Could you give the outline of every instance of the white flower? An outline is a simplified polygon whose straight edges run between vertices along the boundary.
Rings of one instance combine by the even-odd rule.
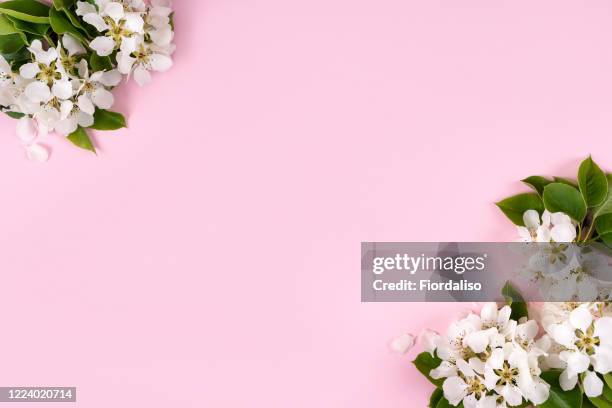
[[[529,242],[550,242],[551,240],[555,242],[573,242],[576,237],[576,228],[572,222],[570,217],[563,213],[559,212],[550,214],[546,209],[543,213],[541,223],[539,213],[535,210],[527,210],[523,215],[523,221],[525,226],[518,227],[519,235],[522,241]]]
[[[94,26],[100,32],[105,35],[96,37],[90,44],[91,48],[96,51],[99,56],[107,56],[120,46],[124,40],[139,34],[143,34],[144,22],[140,12],[126,11],[126,5],[121,2],[96,0],[98,10],[93,11],[92,8],[85,5],[78,5],[79,11],[82,15],[84,21]]]
[[[1,54],[0,56],[0,88],[2,88],[13,84],[13,75],[10,64],[6,60]],[[0,102],[0,105],[7,106],[5,105]]]
[[[585,375],[582,384],[587,395],[592,397],[601,395],[603,384],[595,373],[606,374],[612,371],[612,317],[594,316],[591,304],[582,304],[569,313],[567,320],[552,324],[548,327],[548,331],[553,339],[565,349],[559,353],[560,360],[565,363],[565,368],[560,377],[560,384],[563,390],[569,390],[575,387],[581,374]]]
[[[70,101],[63,101],[60,110],[60,119],[55,124],[54,128],[57,133],[63,136],[67,136],[77,130],[78,126],[86,128],[92,126],[94,122],[94,118],[92,114],[89,114],[81,110],[79,106]]]
[[[35,62],[25,64],[21,66],[20,73],[24,78],[36,80],[26,86],[25,91],[26,96],[34,102],[43,103],[49,102],[52,98],[67,99],[72,96],[72,86],[61,64],[58,60],[59,54],[55,48],[50,48],[45,51],[42,47],[42,43],[38,40],[34,40],[28,49],[34,54]]]
[[[62,38],[61,42],[61,46],[59,49],[60,59],[65,72],[72,74],[77,65],[79,55],[80,56],[86,54],[86,50],[83,46],[80,41],[69,34],[65,34]]]
[[[95,107],[102,109],[110,109],[114,103],[114,99],[113,94],[106,88],[111,88],[117,86],[121,80],[121,75],[117,70],[113,70],[104,72],[96,72],[90,75],[87,62],[83,60],[79,66],[80,85],[77,92],[78,96],[78,106],[84,112],[93,115],[95,111]]]
[[[391,350],[396,353],[400,354],[404,354],[408,352],[415,344],[415,337],[411,334],[406,333],[392,340],[389,345]]]
[[[117,54],[118,69],[122,74],[129,75],[133,74],[136,81],[141,87],[151,82],[151,78],[149,71],[165,72],[172,67],[173,62],[170,56],[162,52],[157,48],[146,44],[141,37],[133,37],[122,42],[120,50]]]
[[[163,47],[167,46],[172,42],[174,35],[170,22],[170,17],[172,11],[170,2],[162,1],[152,1],[152,6],[144,17],[146,34],[150,37],[152,42],[159,46]]]

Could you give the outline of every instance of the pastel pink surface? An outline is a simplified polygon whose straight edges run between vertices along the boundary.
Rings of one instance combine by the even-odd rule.
[[[175,1],[178,50],[174,69],[143,90],[131,84],[120,89],[117,108],[129,116],[129,129],[96,135],[99,157],[77,150],[56,136],[45,141],[54,149],[51,161],[42,165],[27,162],[14,134],[14,121],[0,119],[2,211],[0,215],[3,325],[0,385],[77,385],[79,406],[214,407],[424,407],[432,388],[410,364],[419,346],[402,358],[388,353],[387,340],[404,332],[418,333],[424,326],[442,330],[463,306],[452,304],[360,304],[359,241],[514,240],[515,231],[491,203],[523,188],[517,180],[532,174],[572,174],[587,153],[612,170],[612,5],[606,1],[513,1],[313,0]]]

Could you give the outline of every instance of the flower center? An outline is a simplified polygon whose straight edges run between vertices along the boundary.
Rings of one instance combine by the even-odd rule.
[[[476,398],[476,399],[480,399],[486,392],[486,386],[482,383],[480,382],[479,378],[475,377],[469,377],[466,382],[468,386],[468,393],[470,394],[474,394]]]
[[[132,58],[135,58],[140,64],[144,65],[148,65],[149,63],[150,55],[152,54],[150,50],[146,49],[144,45],[140,44],[139,48],[131,54]]]
[[[112,38],[119,47],[122,41],[122,38],[127,37],[131,37],[134,33],[127,29],[125,26],[126,21],[122,19],[118,22],[115,22],[111,17],[106,17],[105,21],[110,28],[106,34],[107,36]]]
[[[576,329],[575,333],[577,340],[575,343],[576,347],[581,351],[585,351],[589,355],[594,354],[595,350],[594,346],[599,346],[600,342],[599,337],[594,336],[594,325],[592,324],[587,328],[586,332]]]
[[[61,79],[61,73],[57,71],[56,66],[56,62],[54,61],[48,66],[44,64],[39,64],[40,71],[35,78],[42,82],[46,82],[48,86],[52,86],[55,81]]]
[[[518,368],[511,368],[507,362],[504,362],[503,368],[494,370],[494,371],[500,378],[497,383],[497,385],[516,385],[516,381],[515,377],[518,376]]]

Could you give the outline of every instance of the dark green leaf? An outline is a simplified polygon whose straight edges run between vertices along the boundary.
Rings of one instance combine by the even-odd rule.
[[[421,352],[416,358],[413,363],[420,372],[431,382],[438,387],[441,386],[444,381],[444,378],[439,379],[435,379],[431,378],[429,374],[432,369],[437,368],[440,364],[442,360],[440,358],[432,356],[429,352]]]
[[[76,0],[53,0],[53,5],[56,10],[67,9],[71,7],[75,4]]]
[[[544,204],[547,210],[552,213],[558,212],[562,212],[568,215],[574,220],[581,223],[586,215],[587,210],[585,202],[580,192],[575,188],[563,183],[551,183],[544,188],[543,198]]]
[[[530,177],[523,179],[522,182],[533,188],[537,193],[541,196],[546,185],[551,183],[552,181],[544,177],[540,176],[530,176]]]
[[[612,403],[608,401],[602,396],[598,397],[590,397],[588,398],[591,403],[598,408],[612,408]]]
[[[122,128],[127,127],[125,119],[123,115],[119,113],[101,109],[97,109],[94,114],[94,124],[90,127],[97,130],[116,130]]]
[[[464,407],[463,402],[460,403],[456,406],[451,405],[446,398],[442,397],[443,398],[440,398],[436,406],[436,408],[462,408]]]
[[[578,174],[578,181],[580,190],[588,207],[595,207],[601,205],[607,196],[608,188],[607,180],[605,174],[590,156],[581,163]]]
[[[506,283],[502,289],[502,294],[505,299],[507,304],[510,305],[512,311],[511,318],[518,321],[521,317],[528,317],[528,309],[523,297],[512,285],[510,282],[506,282]]]
[[[608,193],[606,198],[602,204],[596,208],[593,214],[593,218],[595,219],[600,216],[607,214],[612,213],[612,174],[607,174],[606,177],[608,184]]]
[[[599,217],[595,220],[595,224],[597,232],[601,235],[612,233],[612,213],[608,213],[610,214],[606,214]]]
[[[549,371],[546,371],[541,374],[541,378],[550,385],[550,391],[548,400],[545,403],[538,405],[538,408],[580,408],[582,405],[582,392],[579,386],[574,387],[574,389],[569,391],[563,391],[559,384],[559,376],[561,372],[557,370],[553,370]]]
[[[95,147],[94,147],[92,142],[87,133],[83,128],[79,126],[78,129],[67,137],[74,145],[86,150],[96,153]]]
[[[26,43],[23,39],[22,35],[18,34],[11,34],[5,35],[0,36],[0,53],[5,54],[11,54],[16,53],[23,48]]]
[[[34,0],[8,0],[0,3],[0,14],[5,14],[28,22],[42,24],[49,24],[49,6]]]
[[[578,183],[575,181],[567,178],[559,177],[553,177],[554,181],[560,183],[569,185],[573,187],[578,188]]]
[[[14,119],[19,119],[25,116],[25,114],[18,112],[6,111],[5,114]]]
[[[544,211],[544,206],[541,199],[537,194],[531,193],[525,193],[517,195],[505,199],[497,203],[496,204],[507,217],[515,224],[520,226],[524,226],[523,215],[527,210],[533,209],[541,213]]]
[[[84,41],[85,39],[83,35],[70,21],[62,11],[59,11],[54,8],[52,8],[49,14],[50,22],[52,28],[55,33],[59,34],[63,34],[68,33],[72,35],[79,40]]]
[[[103,57],[99,56],[96,52],[92,52],[90,59],[90,65],[93,72],[112,70],[113,66],[111,60],[109,56]]]
[[[443,396],[443,391],[439,388],[435,388],[430,397],[429,407],[432,408],[436,408],[438,403]]]
[[[41,37],[46,34],[50,27],[48,24],[38,24],[25,21],[19,19],[11,16],[6,16],[13,24],[15,28],[23,32],[26,32]]]

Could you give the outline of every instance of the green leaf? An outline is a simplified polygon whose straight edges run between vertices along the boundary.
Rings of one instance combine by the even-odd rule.
[[[27,116],[24,114],[19,112],[5,111],[4,113],[10,117],[14,119],[19,119],[25,117],[23,116]]]
[[[608,248],[612,248],[612,233],[610,233],[606,234],[600,235],[600,238]]]
[[[595,207],[602,204],[607,196],[608,190],[608,185],[605,173],[600,168],[590,156],[581,163],[578,174],[578,181],[580,190],[588,207]]]
[[[603,394],[602,394],[605,399],[610,402],[611,400],[612,402],[612,389],[605,383],[603,389]]]
[[[67,138],[76,146],[89,151],[96,153],[95,147],[94,147],[92,142],[84,128],[79,126],[77,130],[69,135]]]
[[[597,232],[601,235],[612,233],[612,213],[608,214],[606,214],[599,217],[595,220],[595,225]]]
[[[48,24],[49,22],[49,7],[46,5],[34,0],[8,0],[0,3],[0,13],[20,19],[31,23]]]
[[[554,181],[559,183],[566,184],[573,187],[577,188],[579,187],[577,182],[573,180],[567,178],[559,177],[553,177]]]
[[[541,374],[541,378],[550,385],[550,391],[548,400],[542,404],[538,405],[538,408],[580,408],[582,405],[582,392],[579,386],[574,387],[574,389],[569,391],[563,391],[559,384],[559,376],[562,371],[554,370],[546,371]]]
[[[431,382],[435,385],[439,387],[443,384],[444,378],[439,379],[435,379],[431,378],[429,374],[431,370],[438,367],[442,361],[440,358],[432,356],[429,352],[422,352],[414,359],[413,363],[420,372]]]
[[[502,294],[505,298],[506,302],[511,308],[511,318],[518,321],[521,317],[528,317],[528,309],[523,297],[512,285],[508,280],[502,289]]]
[[[544,177],[540,176],[530,176],[530,177],[523,179],[522,182],[533,188],[541,197],[545,186],[551,183],[552,181]]]
[[[496,204],[505,215],[515,224],[520,226],[524,226],[523,215],[527,210],[533,209],[541,213],[543,212],[544,208],[541,198],[535,193],[525,193],[517,195],[505,199],[497,203]]]
[[[125,118],[122,114],[115,112],[100,109],[96,109],[94,116],[94,124],[90,127],[97,130],[116,130],[122,128],[127,127]]]
[[[4,35],[0,36],[0,53],[5,54],[11,54],[16,53],[22,49],[26,43],[23,38],[22,34],[14,34]]]
[[[543,198],[544,204],[547,210],[552,213],[558,212],[562,212],[568,215],[574,220],[580,223],[584,220],[587,210],[585,202],[580,192],[575,188],[563,183],[551,183],[544,188]]]
[[[49,14],[50,22],[53,31],[59,34],[63,34],[68,33],[72,35],[76,38],[83,42],[85,40],[84,36],[70,21],[62,11],[59,11],[52,7]]]
[[[440,398],[435,408],[462,408],[464,407],[463,402],[460,403],[456,406],[451,405],[446,398],[442,397],[443,398]]]
[[[602,397],[588,397],[589,400],[595,407],[600,408],[612,408],[612,403],[611,403],[604,398]]]
[[[585,394],[583,397],[582,406],[582,408],[597,408],[589,399]]]
[[[42,37],[42,36],[46,35],[50,27],[48,24],[39,24],[27,22],[11,16],[6,17],[13,23],[14,27],[22,32],[26,32],[38,36]]]
[[[608,373],[603,376],[604,380],[608,387],[612,388],[612,374]]]
[[[67,9],[71,7],[75,4],[76,0],[53,0],[53,5],[56,10]]]
[[[435,388],[430,397],[429,407],[432,408],[436,408],[438,403],[443,396],[443,391],[439,388]]]
[[[600,216],[607,214],[612,213],[612,174],[607,174],[606,177],[608,184],[608,193],[606,198],[602,204],[596,208],[593,214],[593,218],[595,219]]]
[[[104,57],[98,56],[97,52],[92,52],[90,59],[90,65],[93,72],[112,70],[113,66],[111,60],[109,56]]]

